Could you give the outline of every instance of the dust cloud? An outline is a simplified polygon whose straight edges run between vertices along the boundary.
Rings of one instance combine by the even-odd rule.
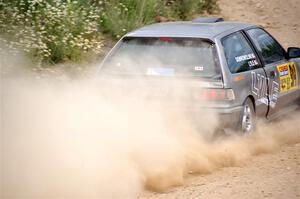
[[[197,115],[198,127],[182,111],[171,108],[173,103],[162,101],[155,103],[137,99],[131,96],[129,90],[123,89],[121,94],[113,88],[108,88],[97,80],[83,80],[59,81],[52,79],[35,79],[33,74],[27,73],[19,76],[1,75],[1,185],[1,198],[137,198],[144,189],[162,192],[173,186],[181,186],[189,175],[211,173],[220,168],[238,165],[256,155],[275,151],[285,144],[300,143],[299,120],[299,114],[295,113],[280,121],[266,124],[261,122],[257,133],[246,137],[236,136],[220,137],[212,141],[206,138],[217,125],[217,119],[213,113],[209,113],[204,110]]]

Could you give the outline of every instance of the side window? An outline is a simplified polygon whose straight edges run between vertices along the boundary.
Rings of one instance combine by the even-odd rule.
[[[285,59],[285,52],[283,48],[264,30],[259,28],[255,28],[257,29],[251,29],[247,31],[248,34],[258,51],[258,52],[261,56],[265,64],[269,64],[280,61]]]
[[[238,32],[227,36],[222,39],[222,44],[224,48],[225,55],[229,69],[232,73],[237,73],[259,68],[260,66],[258,59],[252,49],[248,42],[245,38],[243,34],[239,32]]]

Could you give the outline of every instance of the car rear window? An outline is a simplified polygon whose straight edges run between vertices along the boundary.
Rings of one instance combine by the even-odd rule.
[[[108,74],[129,75],[161,76],[196,76],[212,78],[213,77],[220,77],[220,73],[217,61],[215,46],[213,43],[201,39],[175,38],[164,37],[162,38],[124,38],[103,64],[102,73]]]

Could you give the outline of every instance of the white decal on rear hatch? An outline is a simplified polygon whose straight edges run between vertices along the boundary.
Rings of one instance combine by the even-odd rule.
[[[195,71],[203,71],[204,69],[204,67],[202,66],[195,66],[194,70],[195,68]]]
[[[175,69],[173,68],[147,68],[147,75],[160,76],[174,76],[175,72]]]

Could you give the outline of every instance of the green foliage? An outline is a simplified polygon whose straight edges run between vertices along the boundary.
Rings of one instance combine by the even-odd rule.
[[[170,8],[172,12],[172,16],[177,19],[179,18],[183,20],[185,20],[190,19],[193,15],[197,14],[201,14],[205,12],[206,12],[210,14],[215,10],[217,9],[217,0],[171,0],[172,1],[168,0],[170,1],[166,1]]]
[[[119,38],[128,32],[141,26],[155,22],[155,16],[163,16],[175,20],[185,20],[191,18],[193,15],[205,12],[211,13],[216,7],[216,0],[0,0],[0,40],[5,43],[11,50],[22,49],[27,52],[35,59],[40,62],[55,63],[67,60],[78,61],[90,53],[99,53],[101,49],[103,38],[101,33],[106,33],[111,35],[115,38]]]
[[[104,0],[103,3],[104,12],[101,17],[100,23],[102,30],[106,33],[110,33],[114,37],[118,38],[124,35],[128,31],[135,29],[141,26],[155,22],[155,16],[163,16],[170,19],[175,20],[185,20],[190,19],[193,15],[197,14],[201,14],[205,12],[212,13],[217,7],[216,0]]]
[[[0,12],[0,34],[6,38],[9,43],[7,43],[11,49],[20,48],[32,55],[36,59],[39,61],[50,62],[56,63],[65,60],[79,61],[86,53],[91,51],[97,53],[101,48],[101,35],[98,29],[98,21],[100,17],[100,9],[93,6],[82,6],[83,2],[75,1],[70,1],[56,0],[51,1],[35,0],[20,0],[8,1],[8,0],[1,3],[2,8]]]
[[[156,9],[158,6],[158,0],[116,0],[108,1],[110,0],[105,0],[103,6],[105,11],[101,17],[100,24],[104,32],[112,34],[114,37],[118,38],[125,34],[128,31],[132,30],[145,24],[153,23],[155,19],[156,14]]]

